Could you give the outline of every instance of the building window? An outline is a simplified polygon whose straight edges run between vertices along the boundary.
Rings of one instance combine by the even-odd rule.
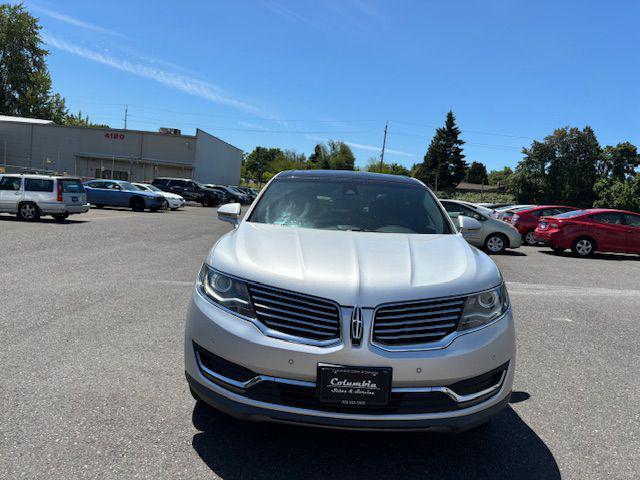
[[[95,179],[96,178],[110,179],[117,180],[122,180],[129,181],[129,175],[127,171],[113,171],[113,177],[112,175],[112,171],[108,169],[103,170],[99,169],[96,169]]]

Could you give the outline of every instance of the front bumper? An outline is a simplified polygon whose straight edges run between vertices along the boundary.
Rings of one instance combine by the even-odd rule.
[[[431,429],[457,431],[470,428],[485,421],[504,407],[510,395],[515,367],[515,333],[510,310],[500,319],[482,329],[459,336],[446,348],[418,351],[386,351],[364,341],[360,346],[352,346],[347,338],[335,346],[319,347],[294,343],[265,336],[255,325],[232,315],[212,305],[195,291],[188,313],[185,341],[185,370],[190,386],[204,401],[221,410],[236,417],[249,420],[274,421],[343,428],[388,429]],[[487,373],[508,364],[499,382],[491,392],[474,401],[463,398],[461,403],[441,409],[431,407],[423,411],[401,409],[381,411],[359,410],[340,411],[309,403],[282,402],[278,396],[269,398],[254,395],[241,385],[231,385],[203,373],[202,365],[194,350],[194,343],[226,361],[256,373],[277,385],[280,381],[314,390],[318,363],[375,367],[389,367],[393,368],[392,395],[404,392],[431,392]],[[365,331],[362,337],[367,340],[372,317],[364,315]]]

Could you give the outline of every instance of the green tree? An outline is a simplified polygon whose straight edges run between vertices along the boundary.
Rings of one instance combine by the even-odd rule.
[[[321,143],[314,146],[314,151],[309,157],[309,168],[314,169],[330,169],[331,167],[329,159],[329,153],[326,146]]]
[[[513,174],[513,170],[510,167],[506,166],[501,170],[493,170],[488,173],[488,184],[493,185],[497,185],[499,184],[503,186],[507,184],[507,179]]]
[[[597,166],[597,173],[599,177],[617,181],[623,181],[630,178],[635,175],[636,170],[640,165],[640,156],[635,145],[628,142],[620,143],[615,146],[606,146],[603,151],[601,159]]]
[[[558,203],[581,206],[591,206],[595,198],[594,187],[597,178],[596,169],[601,157],[601,149],[592,129],[587,126],[583,130],[567,127],[555,130],[553,134],[546,137],[543,142],[534,141],[530,148],[523,149],[524,158],[518,165],[514,174],[510,177],[509,188],[520,203]]]
[[[640,174],[636,174],[631,178],[626,180],[602,178],[597,181],[594,188],[597,199],[594,203],[594,207],[614,208],[628,210],[640,213]]]
[[[87,115],[83,116],[82,112],[80,111],[76,114],[71,114],[67,115],[63,121],[64,125],[71,126],[91,127],[104,128],[110,128],[109,125],[103,124],[98,124],[91,122]]]
[[[46,58],[48,51],[42,48],[42,40],[40,34],[41,27],[36,18],[29,14],[22,4],[0,4],[0,114],[49,119],[57,123],[63,123],[67,113],[64,100],[60,95],[52,92],[52,82],[46,64]]]
[[[338,170],[354,170],[355,164],[355,157],[349,146],[343,142],[337,141],[329,140],[327,144],[328,145],[329,163],[331,169]]]
[[[368,161],[366,168],[366,171],[371,172],[397,175],[410,176],[411,172],[405,167],[397,163],[392,163],[380,162],[380,160],[372,156]]]
[[[430,186],[437,184],[437,189],[448,189],[453,188],[464,178],[467,167],[462,147],[464,141],[459,138],[461,132],[457,126],[453,112],[448,111],[444,127],[438,128],[432,140],[424,157],[424,161],[415,170],[415,176]]]
[[[471,183],[480,184],[488,184],[488,177],[486,167],[483,163],[473,161],[469,167],[466,174],[466,178],[467,182]]]
[[[251,178],[259,182],[265,181],[264,174],[269,170],[269,166],[278,156],[282,155],[282,151],[278,148],[274,148],[256,147],[243,161],[243,168],[245,177]],[[274,174],[278,172],[270,172]]]

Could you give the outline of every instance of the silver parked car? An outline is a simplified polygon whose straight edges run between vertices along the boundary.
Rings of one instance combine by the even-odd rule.
[[[480,222],[482,226],[479,230],[465,232],[464,236],[467,241],[473,245],[484,249],[492,254],[496,254],[503,253],[506,248],[517,248],[521,246],[522,241],[522,237],[515,227],[503,221],[495,219],[491,215],[492,210],[483,207],[479,207],[467,202],[452,200],[441,200],[441,202],[450,216],[454,219],[459,216],[466,216],[474,218]]]
[[[283,172],[273,177],[241,220],[239,203],[220,206],[218,216],[236,227],[215,243],[200,270],[188,312],[185,339],[185,372],[194,398],[241,419],[344,428],[465,430],[486,422],[508,404],[515,367],[515,332],[508,295],[500,270],[488,256],[469,245],[460,233],[481,228],[480,221],[461,215],[454,224],[427,186],[413,178],[360,172],[306,170]]]
[[[86,194],[82,184],[78,178],[68,177],[26,174],[0,174],[0,212],[17,214],[20,219],[28,221],[36,221],[40,216],[50,215],[57,221],[61,221],[69,217],[69,215],[83,213],[89,211],[90,206],[87,202]]]

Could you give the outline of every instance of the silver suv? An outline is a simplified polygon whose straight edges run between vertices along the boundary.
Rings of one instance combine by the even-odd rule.
[[[508,403],[515,367],[515,331],[508,295],[501,273],[490,257],[467,244],[463,235],[481,228],[479,220],[460,215],[455,225],[429,189],[419,181],[405,177],[359,172],[306,170],[279,173],[271,180],[241,220],[239,203],[220,206],[217,216],[237,227],[217,241],[206,258],[196,282],[187,316],[185,343],[185,372],[194,398],[239,418],[344,428],[465,430],[486,422]]]
[[[76,178],[55,176],[23,174],[0,174],[0,213],[8,213],[17,214],[18,218],[27,221],[34,221],[45,215],[50,215],[57,221],[62,221],[72,214],[86,213],[91,206],[87,203],[86,193],[80,180]]]

